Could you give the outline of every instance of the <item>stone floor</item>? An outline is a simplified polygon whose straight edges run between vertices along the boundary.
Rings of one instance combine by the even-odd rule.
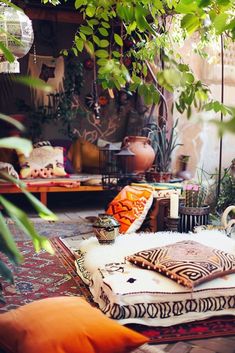
[[[235,353],[235,336],[230,337],[221,337],[201,340],[185,341],[178,341],[177,343],[146,346],[146,345],[142,348],[133,351],[133,353],[161,353],[165,352],[170,353]],[[49,202],[49,208],[57,214],[60,222],[75,222],[79,217],[96,216],[100,213],[104,212],[106,201],[101,197],[95,201],[91,199],[91,195],[87,196],[80,192],[78,201],[74,200],[68,201],[62,199]],[[29,216],[35,222],[44,222],[31,210],[26,209]]]

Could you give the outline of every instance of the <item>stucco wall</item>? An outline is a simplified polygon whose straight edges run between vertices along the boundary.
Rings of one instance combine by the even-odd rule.
[[[214,124],[209,122],[211,118],[220,119],[220,114],[211,113],[205,113],[199,115],[195,112],[189,120],[174,110],[173,119],[179,118],[178,131],[179,139],[183,146],[178,147],[174,154],[172,165],[173,172],[176,172],[178,168],[178,157],[182,154],[190,155],[190,159],[188,164],[188,168],[194,177],[201,168],[209,173],[214,173],[219,165],[219,150],[220,140],[217,129]],[[210,64],[193,53],[191,44],[188,42],[181,52],[185,53],[184,57],[193,69],[197,78],[208,84],[212,94],[213,99],[221,101],[221,65],[220,54],[213,52],[214,63]],[[235,46],[225,51],[225,75],[224,98],[224,103],[230,106],[235,106]],[[225,133],[222,140],[222,164],[223,168],[228,167],[235,156],[235,134]]]

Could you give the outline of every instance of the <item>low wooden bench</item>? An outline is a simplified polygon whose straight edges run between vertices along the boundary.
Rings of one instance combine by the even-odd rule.
[[[47,205],[47,195],[48,193],[63,192],[82,192],[99,191],[103,191],[103,187],[99,185],[86,186],[84,185],[81,185],[72,187],[58,186],[27,186],[26,190],[32,193],[38,193],[40,196],[40,200],[46,207]],[[5,185],[1,184],[0,187],[0,194],[11,194],[22,193],[21,189],[15,185],[11,185],[9,184]]]

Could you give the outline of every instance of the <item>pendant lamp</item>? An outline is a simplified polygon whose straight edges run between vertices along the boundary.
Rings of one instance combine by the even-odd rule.
[[[33,29],[31,20],[25,14],[22,9],[17,9],[14,7],[8,6],[2,3],[0,5],[0,42],[14,55],[15,59],[14,63],[9,63],[4,56],[3,50],[2,52],[0,48],[0,73],[20,73],[20,68],[18,59],[26,55],[29,51],[33,43],[34,37]]]

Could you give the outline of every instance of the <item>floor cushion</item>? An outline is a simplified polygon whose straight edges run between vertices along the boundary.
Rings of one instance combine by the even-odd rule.
[[[148,338],[136,332],[122,326],[113,320],[109,319],[97,309],[93,307],[83,299],[79,297],[55,297],[36,301],[8,312],[0,315],[0,348],[2,348],[8,353],[18,352],[23,353],[109,353],[120,353],[129,352],[133,349],[147,342]]]
[[[191,240],[186,240],[160,247],[143,250],[127,257],[127,260],[141,267],[156,271],[189,288],[194,288],[200,284],[211,280],[218,277],[224,276],[230,273],[235,273],[235,255],[222,251],[213,247],[210,247]]]

